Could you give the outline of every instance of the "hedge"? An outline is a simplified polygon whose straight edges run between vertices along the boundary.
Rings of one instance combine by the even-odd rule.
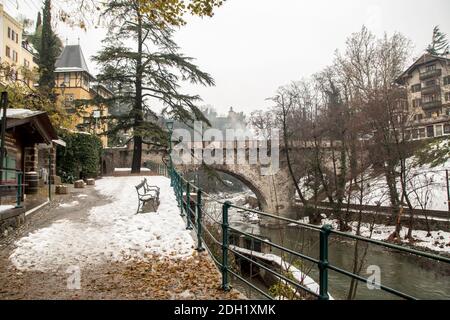
[[[76,180],[81,179],[94,178],[99,175],[101,166],[100,166],[103,150],[101,141],[98,136],[84,133],[79,133],[63,132],[58,135],[66,142],[66,148],[58,147],[57,152],[57,174],[62,178],[63,182],[72,183]]]

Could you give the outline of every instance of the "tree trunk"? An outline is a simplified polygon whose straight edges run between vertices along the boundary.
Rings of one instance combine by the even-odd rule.
[[[134,143],[132,164],[131,173],[140,173],[141,169],[142,153],[142,137],[140,132],[140,127],[143,121],[142,93],[142,78],[143,80],[142,72],[143,37],[142,28],[142,18],[139,12],[140,8],[138,8],[137,20],[138,28],[137,36],[138,46],[137,50],[138,54],[136,61],[136,78],[135,89],[136,91],[134,109],[134,135],[133,139]]]
[[[133,141],[134,145],[132,163],[132,168],[131,173],[140,173],[141,168],[142,148],[142,137],[138,136],[134,136]]]

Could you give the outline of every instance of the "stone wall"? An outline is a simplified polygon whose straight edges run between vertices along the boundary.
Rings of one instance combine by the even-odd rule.
[[[16,229],[25,222],[25,214],[24,209],[13,209],[8,211],[7,211],[0,214],[0,238],[6,236],[11,233],[14,229]]]
[[[24,172],[38,172],[38,150],[36,146],[35,145],[33,146],[24,148]]]

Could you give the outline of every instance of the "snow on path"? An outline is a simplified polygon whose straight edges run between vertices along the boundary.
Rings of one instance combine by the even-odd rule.
[[[21,239],[16,242],[17,247],[10,257],[11,262],[20,270],[52,271],[61,267],[94,265],[114,261],[121,261],[129,259],[144,259],[144,255],[159,255],[163,257],[183,258],[189,256],[193,253],[194,243],[179,213],[175,197],[170,185],[170,180],[164,177],[147,177],[149,184],[161,187],[160,206],[157,213],[136,214],[137,204],[137,194],[134,186],[141,181],[143,177],[110,177],[96,181],[96,189],[101,194],[110,198],[111,202],[105,205],[92,208],[89,213],[87,222],[79,222],[68,220],[60,220]]]

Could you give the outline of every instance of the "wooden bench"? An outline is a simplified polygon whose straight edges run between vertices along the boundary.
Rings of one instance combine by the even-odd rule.
[[[147,179],[144,179],[141,183],[136,186],[135,186],[138,196],[138,206],[137,213],[139,213],[139,210],[147,203],[151,203],[153,210],[157,211],[157,209],[159,205],[160,188],[156,186],[152,186],[148,184]]]

